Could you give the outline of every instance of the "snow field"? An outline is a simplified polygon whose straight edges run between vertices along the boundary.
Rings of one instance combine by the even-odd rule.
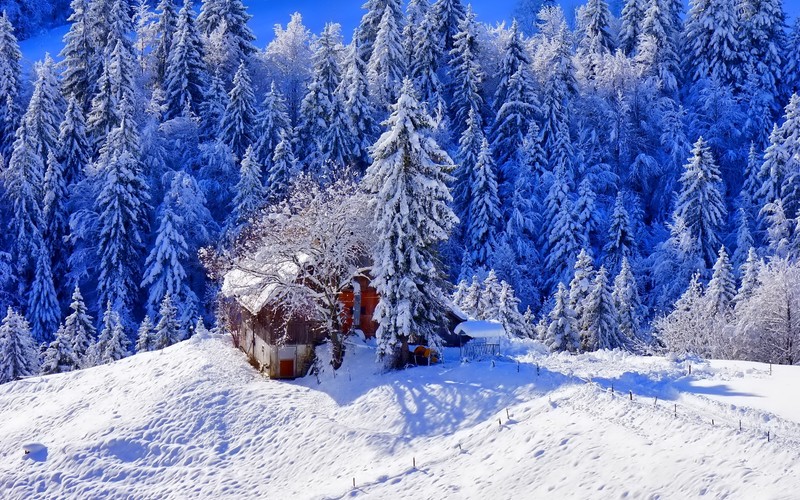
[[[781,367],[770,377],[765,364],[693,361],[692,377],[687,376],[687,362],[603,352],[578,356],[540,354],[535,343],[505,346],[506,359],[457,364],[457,350],[446,353],[445,365],[380,374],[371,345],[349,344],[345,364],[334,379],[330,370],[293,382],[269,381],[257,374],[225,336],[210,335],[189,340],[160,352],[140,354],[113,364],[66,374],[28,379],[0,387],[0,487],[4,498],[346,498],[699,498],[792,498],[800,484],[800,418],[788,402],[799,370]],[[22,445],[41,442],[46,452],[25,457]],[[746,423],[740,433],[734,423],[740,416]],[[763,431],[769,429],[776,435],[768,443]],[[757,397],[761,406],[743,404]]]

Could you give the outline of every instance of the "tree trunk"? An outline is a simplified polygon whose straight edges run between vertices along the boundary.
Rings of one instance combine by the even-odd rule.
[[[338,370],[342,365],[345,352],[345,348],[343,340],[343,336],[337,332],[332,332],[330,336],[332,345],[332,358],[331,363],[334,370]]]
[[[396,368],[403,368],[408,365],[410,359],[409,352],[408,341],[408,337],[404,336],[400,338],[401,342],[400,354],[399,359],[399,366]]]

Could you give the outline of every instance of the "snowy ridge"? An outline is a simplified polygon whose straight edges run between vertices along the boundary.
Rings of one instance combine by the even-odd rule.
[[[800,415],[777,417],[768,407],[782,403],[766,396],[757,409],[722,403],[738,384],[789,388],[798,368],[786,367],[769,378],[766,366],[728,362],[701,363],[687,377],[684,362],[609,353],[544,356],[524,345],[507,346],[509,357],[492,362],[446,365],[381,374],[374,361],[374,346],[349,345],[345,364],[335,378],[328,372],[292,383],[265,380],[253,370],[227,337],[208,335],[157,352],[141,354],[116,363],[67,374],[28,379],[6,385],[0,397],[0,416],[4,430],[0,446],[0,486],[5,498],[262,498],[266,495],[299,498],[428,498],[543,497],[727,497],[790,498],[800,485]],[[25,457],[22,446],[40,442],[47,450]],[[745,428],[740,433],[734,424],[741,417]],[[768,443],[764,431],[773,432]],[[707,383],[716,390],[701,389]]]

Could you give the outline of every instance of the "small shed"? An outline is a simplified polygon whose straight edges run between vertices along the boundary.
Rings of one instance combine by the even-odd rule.
[[[500,339],[507,336],[505,329],[501,323],[493,321],[487,321],[471,320],[460,323],[455,329],[455,333],[467,340],[460,345],[461,359],[476,359],[493,356],[499,354]]]

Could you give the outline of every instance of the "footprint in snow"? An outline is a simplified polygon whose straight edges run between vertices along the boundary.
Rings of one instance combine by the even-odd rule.
[[[22,446],[23,452],[23,459],[36,461],[37,462],[43,462],[47,460],[48,456],[48,449],[45,445],[38,443],[29,443]]]

